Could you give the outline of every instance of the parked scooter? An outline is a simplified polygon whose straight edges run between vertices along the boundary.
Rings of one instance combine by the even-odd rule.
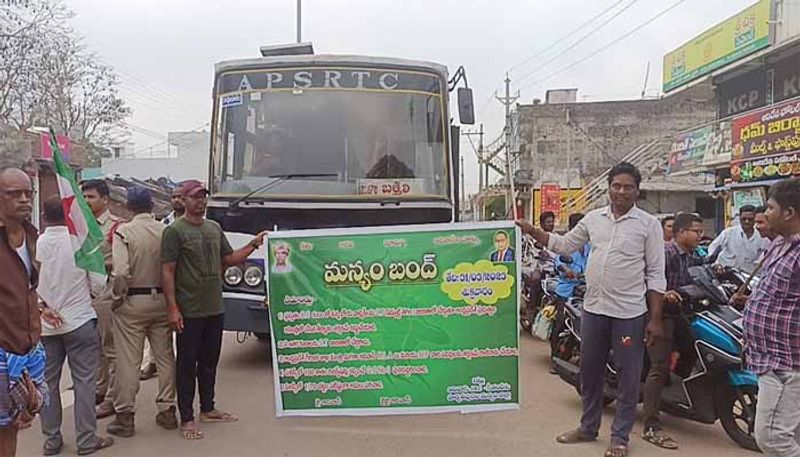
[[[542,295],[541,302],[536,313],[531,330],[532,336],[538,339],[546,341],[550,340],[551,333],[553,329],[557,313],[557,304],[559,299],[557,294],[558,276],[545,275],[541,282]]]
[[[717,277],[714,266],[707,265],[689,268],[692,284],[678,289],[684,304],[683,311],[694,333],[697,362],[691,374],[684,379],[674,373],[662,392],[661,409],[666,413],[704,423],[712,424],[718,420],[730,438],[743,448],[759,451],[753,435],[755,419],[757,394],[757,378],[753,373],[742,369],[742,313],[728,305],[731,294],[740,286],[741,274],[730,269],[724,278]],[[559,339],[559,350],[553,360],[556,371],[563,380],[572,385],[580,392],[580,319],[582,311],[582,299],[574,298],[565,305],[567,329]],[[605,404],[613,403],[617,385],[612,353],[610,353],[606,374]]]

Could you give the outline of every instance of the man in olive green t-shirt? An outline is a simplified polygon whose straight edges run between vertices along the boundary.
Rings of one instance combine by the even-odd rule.
[[[200,422],[233,422],[239,419],[235,415],[215,409],[214,390],[216,371],[221,349],[224,318],[222,298],[222,269],[243,263],[251,254],[263,244],[266,232],[260,233],[246,246],[238,250],[233,250],[217,222],[205,219],[208,191],[199,181],[192,180],[182,183],[182,194],[186,211],[184,216],[165,229],[162,238],[161,254],[162,258],[163,291],[167,302],[169,322],[177,332],[177,361],[176,378],[178,407],[181,418],[181,434],[188,439],[198,439],[204,437],[194,417],[193,405],[195,394],[195,386],[199,384],[200,408]]]

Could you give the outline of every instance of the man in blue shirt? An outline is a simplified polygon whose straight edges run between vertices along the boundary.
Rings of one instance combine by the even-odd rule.
[[[557,298],[556,305],[557,310],[555,319],[550,338],[551,346],[551,356],[555,357],[559,350],[558,346],[559,334],[564,330],[564,305],[567,300],[573,296],[575,286],[583,281],[578,277],[585,273],[586,266],[591,248],[588,243],[579,251],[572,253],[571,257],[573,262],[569,264],[562,263],[560,257],[556,257],[555,266],[558,276],[556,291]],[[568,221],[569,230],[572,230],[583,219],[584,215],[580,213],[576,213],[569,216]],[[551,372],[555,373],[554,367],[551,365]]]
[[[575,286],[583,281],[578,277],[585,272],[586,266],[591,248],[588,243],[581,250],[576,252],[571,255],[573,262],[570,264],[561,263],[560,257],[556,257],[555,266],[559,276],[556,289],[556,293],[559,298],[565,301],[572,297]]]

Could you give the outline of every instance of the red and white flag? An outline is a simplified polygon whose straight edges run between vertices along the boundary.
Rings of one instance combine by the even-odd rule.
[[[58,186],[67,225],[72,243],[75,258],[76,266],[85,270],[102,275],[106,274],[104,257],[100,249],[104,237],[101,229],[83,196],[72,169],[65,163],[55,135],[51,129],[50,142],[53,154],[53,161],[56,172]]]

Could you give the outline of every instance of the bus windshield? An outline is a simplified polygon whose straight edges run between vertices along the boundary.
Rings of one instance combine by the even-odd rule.
[[[426,198],[447,199],[449,183],[442,95],[415,91],[355,90],[340,88],[295,88],[285,90],[254,90],[220,95],[216,101],[217,117],[216,133],[212,153],[212,189],[216,195],[241,196],[253,192],[253,198],[352,198],[359,199],[382,198]]]

